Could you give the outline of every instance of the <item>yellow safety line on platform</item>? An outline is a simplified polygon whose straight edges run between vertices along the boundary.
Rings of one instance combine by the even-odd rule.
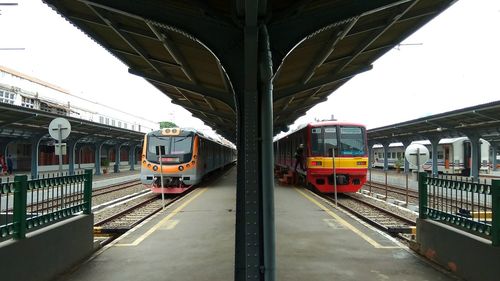
[[[132,246],[136,246],[139,244],[159,228],[166,223],[173,217],[183,209],[191,202],[207,190],[207,188],[201,188],[203,189],[199,189],[198,188],[199,192],[186,201],[174,210],[166,217],[155,225],[145,233],[138,238],[133,242],[129,244],[116,244],[113,246],[122,247]]]
[[[375,248],[390,249],[402,248],[399,246],[383,246],[371,238],[366,235],[366,234],[359,230],[357,228],[346,221],[319,202],[305,193],[299,189],[295,188],[297,192],[298,192],[310,201],[319,207],[336,220],[349,229],[365,240]]]

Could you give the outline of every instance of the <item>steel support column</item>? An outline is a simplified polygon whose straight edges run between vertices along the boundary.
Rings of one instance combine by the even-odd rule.
[[[46,134],[43,134],[39,135],[34,135],[31,139],[31,178],[34,179],[38,178],[38,160],[39,152],[38,154],[39,149],[39,145],[42,139],[45,135]]]
[[[135,158],[136,154],[135,151],[137,146],[138,145],[133,143],[129,145],[129,159],[130,171],[134,171],[135,169],[135,165],[136,161]]]
[[[264,280],[276,280],[275,259],[275,230],[274,207],[274,175],[273,171],[274,167],[273,146],[273,97],[272,74],[272,59],[269,42],[269,37],[266,26],[261,26],[259,30],[259,64],[260,86],[261,110],[261,134],[262,192],[262,200],[264,243]]]
[[[493,171],[497,171],[497,166],[498,162],[497,159],[498,147],[498,143],[494,142],[491,143],[492,151],[492,169]]]
[[[121,154],[120,152],[122,144],[116,144],[115,147],[115,160],[114,169],[114,173],[119,173],[120,171],[120,159]]]
[[[269,38],[265,26],[258,27],[256,22],[247,21],[244,30],[244,65],[241,71],[244,78],[244,89],[235,89],[238,95],[238,130],[237,134],[238,152],[237,208],[236,223],[235,276],[235,280],[263,280],[270,281],[275,280],[275,240],[274,217],[274,195],[272,139],[273,130],[272,115],[272,60],[269,48]],[[245,1],[247,17],[250,9],[255,13],[258,1]]]
[[[70,176],[75,174],[75,149],[76,145],[78,142],[78,140],[68,140],[67,144],[68,152],[68,166]]]
[[[388,153],[389,143],[383,143],[382,146],[383,144],[384,158],[384,165],[383,169],[384,171],[388,171]]]
[[[432,164],[432,174],[433,176],[437,176],[438,174],[438,163],[437,154],[438,146],[440,139],[438,138],[432,138],[428,140],[431,142]],[[423,162],[422,164],[424,164]]]
[[[104,143],[104,140],[103,142],[99,142],[95,144],[96,148],[95,149],[95,175],[101,175],[101,157],[102,147]]]
[[[404,173],[409,173],[410,171],[409,167],[409,163],[406,158],[404,154],[406,150],[406,149],[411,143],[411,141],[409,140],[404,140],[402,141],[401,141],[403,145],[403,150],[404,168]]]
[[[373,152],[374,154],[373,147],[373,143],[368,143],[368,168],[371,172],[372,164],[374,157]]]
[[[480,157],[481,159],[480,146],[480,140],[479,136],[475,135],[467,135],[471,143],[471,160],[470,175],[474,180],[478,180],[479,179]]]

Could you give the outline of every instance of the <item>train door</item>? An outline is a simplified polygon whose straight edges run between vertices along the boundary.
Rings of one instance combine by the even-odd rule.
[[[471,162],[471,143],[469,142],[463,142],[464,149],[463,147],[464,154],[463,161],[464,168],[462,171],[462,175],[465,176],[470,176]]]
[[[445,171],[448,172],[450,165],[450,158],[449,160],[450,153],[450,149],[448,145],[447,145],[445,146],[444,147],[444,159]]]

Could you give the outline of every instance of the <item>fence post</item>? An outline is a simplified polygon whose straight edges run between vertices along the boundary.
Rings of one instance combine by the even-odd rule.
[[[492,245],[497,247],[500,246],[500,180],[492,180],[492,191],[491,189],[492,197]]]
[[[91,214],[92,202],[92,170],[90,169],[86,169],[85,172],[84,192],[84,209],[83,213],[86,214]]]
[[[13,222],[13,239],[24,239],[26,236],[26,225],[27,213],[26,215],[27,207],[27,175],[16,175],[14,179],[14,199]]]
[[[427,177],[427,173],[425,172],[420,172],[418,176],[418,180],[419,200],[419,218],[421,219],[425,219],[427,218],[427,214],[428,194],[426,181]]]

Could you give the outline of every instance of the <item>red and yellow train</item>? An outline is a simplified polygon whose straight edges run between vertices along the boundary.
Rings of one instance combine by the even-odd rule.
[[[213,171],[221,168],[236,161],[236,150],[228,144],[225,144],[218,140],[212,139],[193,129],[169,128],[151,132],[145,135],[144,139],[142,155],[141,176],[141,182],[148,187],[150,187],[153,193],[166,193],[175,194],[184,192],[201,181],[204,176]]]
[[[300,178],[308,185],[312,186],[320,192],[325,193],[345,193],[358,191],[366,181],[368,162],[368,151],[366,129],[364,125],[335,121],[322,121],[303,125],[286,135],[274,141],[274,158],[276,168],[282,173],[294,173],[296,177]]]

